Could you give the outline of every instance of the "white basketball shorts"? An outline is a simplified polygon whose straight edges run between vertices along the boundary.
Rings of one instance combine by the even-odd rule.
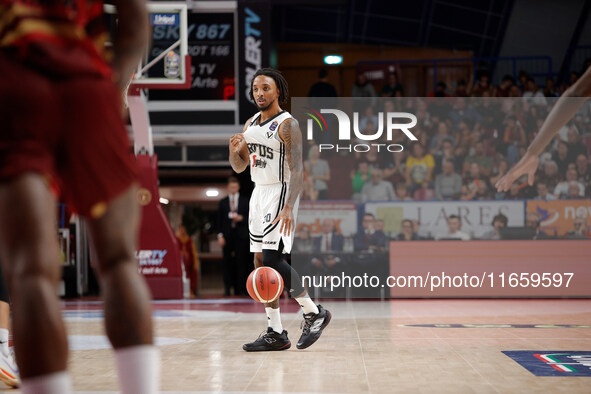
[[[250,201],[249,221],[250,249],[251,252],[262,252],[263,249],[278,250],[281,241],[283,241],[283,253],[290,253],[293,243],[295,226],[299,204],[299,196],[294,205],[292,212],[293,212],[294,221],[290,236],[280,235],[281,222],[273,223],[285,205],[290,187],[285,183],[277,183],[266,185],[256,185],[252,194]]]

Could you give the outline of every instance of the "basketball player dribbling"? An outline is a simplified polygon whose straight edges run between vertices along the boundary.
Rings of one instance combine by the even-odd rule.
[[[236,134],[231,137],[229,145],[231,166],[236,172],[241,173],[250,165],[250,174],[255,186],[250,202],[249,224],[250,242],[250,250],[255,253],[254,267],[266,266],[276,269],[282,276],[286,287],[295,298],[302,308],[304,317],[303,332],[297,344],[297,349],[304,349],[316,342],[331,319],[331,313],[320,305],[315,305],[302,285],[300,276],[283,258],[282,253],[289,254],[293,245],[294,231],[300,195],[303,187],[302,136],[297,121],[286,111],[281,109],[280,105],[284,105],[288,96],[288,85],[282,74],[276,70],[264,67],[256,72],[251,83],[250,96],[260,111],[247,121],[241,134]],[[243,345],[245,351],[274,351],[289,349],[291,344],[281,322],[278,300],[265,304],[268,321],[267,332],[254,341]]]
[[[559,131],[576,113],[591,95],[591,67],[589,67],[579,79],[569,88],[564,93],[558,100],[545,120],[541,127],[539,132],[530,145],[526,153],[523,157],[507,174],[497,181],[495,185],[498,192],[506,192],[517,179],[524,175],[528,175],[528,184],[533,187],[534,181],[534,176],[539,164],[538,157]]]
[[[104,58],[106,30],[103,26],[103,5],[101,0],[0,0],[0,169],[0,256],[13,304],[13,328],[16,356],[22,380],[22,393],[71,393],[71,380],[66,371],[68,351],[67,337],[56,292],[61,273],[56,227],[57,207],[56,195],[59,190],[64,201],[86,218],[98,258],[97,270],[104,302],[106,333],[115,350],[115,360],[122,393],[154,393],[158,390],[159,372],[159,354],[153,343],[150,294],[134,258],[140,213],[136,197],[137,171],[122,117],[121,94],[145,50],[149,36],[149,22],[144,0],[117,0],[118,18],[111,65]]]

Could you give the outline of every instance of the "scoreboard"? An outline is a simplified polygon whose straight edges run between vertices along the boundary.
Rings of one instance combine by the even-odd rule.
[[[241,129],[242,125],[256,110],[248,95],[250,80],[258,68],[270,66],[270,0],[250,0],[248,1],[186,1],[188,9],[187,26],[187,38],[188,54],[191,58],[191,87],[187,90],[167,90],[149,89],[148,94],[148,108],[155,135],[177,131],[185,136],[203,132],[205,126],[219,125],[217,133],[223,140],[237,129]],[[177,41],[180,35],[178,24],[162,25],[154,25],[151,46],[147,55],[147,62],[155,58]],[[148,77],[161,78],[165,74],[162,62],[148,70]],[[219,130],[227,130],[225,136],[219,135]],[[214,130],[209,126],[206,130]]]
[[[217,100],[226,101],[236,99],[235,94],[236,87],[235,34],[234,13],[211,13],[189,12],[188,17],[188,52],[192,59],[191,76],[192,74],[191,89],[187,90],[150,90],[149,99],[163,101]],[[154,58],[179,39],[179,26],[155,26],[153,30],[152,43],[149,53],[149,60]],[[148,71],[150,76],[159,77],[163,75],[163,65],[159,64]]]

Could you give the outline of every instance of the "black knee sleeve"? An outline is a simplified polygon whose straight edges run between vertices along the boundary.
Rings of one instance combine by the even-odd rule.
[[[304,290],[299,274],[285,261],[281,252],[283,248],[282,242],[280,241],[279,250],[269,250],[263,249],[263,265],[273,268],[281,274],[284,282],[284,288],[288,290],[293,296],[299,296]]]
[[[10,302],[9,297],[8,290],[1,267],[1,263],[0,265],[0,301],[5,301],[3,302],[9,303]]]

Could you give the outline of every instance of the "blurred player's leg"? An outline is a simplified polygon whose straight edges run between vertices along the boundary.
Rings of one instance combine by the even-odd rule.
[[[22,393],[42,392],[47,393],[69,393],[71,384],[66,371],[67,353],[67,339],[56,291],[60,276],[59,250],[55,226],[56,210],[56,202],[43,176],[35,174],[26,174],[0,186],[0,247],[4,270],[13,301],[13,319],[15,349],[22,379]],[[42,391],[38,391],[42,387],[46,388]]]
[[[99,275],[103,300],[104,300],[106,332],[114,348],[122,393],[154,393],[158,390],[159,378],[159,358],[157,349],[153,345],[150,295],[145,281],[138,271],[137,262],[134,257],[140,218],[140,208],[136,199],[137,187],[133,186],[112,201],[104,215],[97,219],[90,220],[89,225],[99,261]]]

